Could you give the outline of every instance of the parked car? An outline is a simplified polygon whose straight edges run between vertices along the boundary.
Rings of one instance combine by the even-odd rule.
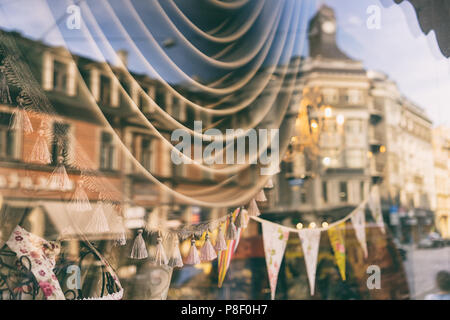
[[[424,238],[420,240],[418,244],[418,248],[434,248],[443,247],[445,246],[445,242],[442,238],[438,233],[433,232],[428,235]]]

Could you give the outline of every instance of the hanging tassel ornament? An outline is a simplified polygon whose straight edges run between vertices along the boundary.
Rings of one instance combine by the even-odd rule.
[[[164,247],[162,243],[162,238],[160,234],[158,234],[157,241],[155,259],[155,264],[159,266],[166,265],[168,264],[168,260],[165,252]]]
[[[180,268],[184,266],[183,261],[181,253],[179,247],[179,243],[178,238],[175,238],[174,243],[174,245],[171,256],[169,260],[169,266],[171,266],[173,268],[178,267],[176,268]]]
[[[54,189],[58,189],[58,188],[62,191],[66,191],[71,189],[71,182],[68,176],[63,162],[64,158],[60,155],[58,158],[58,164],[54,171],[52,173],[50,177],[49,182],[48,184],[50,188]]]
[[[30,155],[30,162],[32,162],[44,164],[50,164],[51,162],[51,155],[48,147],[44,129],[43,127],[43,123],[41,123],[41,127],[38,132],[38,136],[35,145],[34,145]]]
[[[200,263],[201,262],[199,256],[198,251],[195,244],[195,239],[193,236],[191,240],[191,245],[188,256],[187,257],[185,261],[185,264],[190,265],[195,265]]]
[[[102,203],[99,201],[97,205],[97,207],[89,223],[85,229],[87,233],[97,234],[98,233],[105,233],[110,232],[110,228],[106,217],[104,212]]]
[[[237,237],[237,230],[235,225],[233,222],[232,216],[230,215],[225,237],[226,240],[235,240]]]
[[[6,67],[2,65],[1,67],[0,65],[0,102],[4,104],[8,104],[10,105],[12,104],[12,100],[10,95],[10,91],[8,85],[6,75]]]
[[[70,204],[71,210],[79,212],[83,212],[92,210],[88,197],[83,187],[83,181],[79,180],[75,191]]]
[[[27,113],[24,108],[23,105],[24,100],[20,95],[17,99],[18,105],[14,112],[13,113],[11,119],[10,128],[13,130],[22,131],[26,134],[29,134],[33,132],[33,128],[30,120]]]
[[[256,217],[260,215],[260,212],[255,200],[256,199],[252,199],[249,205],[248,210],[248,215],[251,216],[256,216]]]
[[[267,200],[267,199],[263,190],[261,189],[257,195],[256,194],[255,200],[259,202],[266,202]]]
[[[210,241],[208,232],[207,230],[205,237],[205,241],[203,246],[201,249],[200,253],[200,257],[201,261],[206,262],[211,261],[217,258],[217,255]]]
[[[218,252],[222,251],[227,249],[227,246],[224,234],[220,225],[218,229],[218,234],[216,239],[215,250]]]
[[[269,178],[266,183],[264,187],[264,188],[268,189],[272,189],[274,187],[272,178]]]
[[[148,254],[145,242],[142,235],[143,231],[144,230],[140,229],[134,241],[130,256],[130,258],[140,260],[148,258]]]

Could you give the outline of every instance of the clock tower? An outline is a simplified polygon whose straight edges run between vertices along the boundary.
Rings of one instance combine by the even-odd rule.
[[[312,19],[309,24],[308,34],[309,40],[309,51],[311,57],[319,57],[343,60],[351,60],[346,54],[341,51],[337,45],[336,38],[336,18],[333,9],[325,5],[322,5],[317,14]]]

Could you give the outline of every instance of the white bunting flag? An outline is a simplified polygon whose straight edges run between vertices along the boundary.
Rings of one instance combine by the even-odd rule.
[[[382,212],[380,198],[378,186],[374,186],[371,193],[369,197],[369,201],[368,202],[371,213],[376,223],[381,229],[382,232],[385,233],[385,229]]]
[[[279,271],[284,254],[287,242],[289,236],[289,232],[287,229],[275,224],[271,223],[262,223],[262,228],[264,248],[267,268],[271,292],[271,299],[274,300],[278,276]]]
[[[367,258],[368,255],[366,239],[365,226],[365,215],[364,206],[359,206],[356,210],[354,214],[352,214],[351,219],[355,232],[356,237],[357,239],[360,243],[364,253],[364,257]]]
[[[321,231],[318,229],[305,229],[298,232],[299,236],[302,246],[306,267],[306,269],[309,281],[310,287],[311,296],[315,295],[314,294],[315,284],[316,271]]]

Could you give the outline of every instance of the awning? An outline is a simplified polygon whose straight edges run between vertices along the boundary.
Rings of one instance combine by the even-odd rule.
[[[94,232],[88,227],[94,214],[97,204],[92,204],[93,210],[84,212],[69,211],[66,202],[52,201],[48,201],[46,202],[39,202],[38,207],[42,208],[59,232],[61,240],[77,239],[81,239],[83,234],[85,236],[90,240],[109,240],[117,238],[117,235],[123,232],[124,230],[118,218],[118,214],[110,204],[102,204],[105,217],[109,227],[109,232]]]

